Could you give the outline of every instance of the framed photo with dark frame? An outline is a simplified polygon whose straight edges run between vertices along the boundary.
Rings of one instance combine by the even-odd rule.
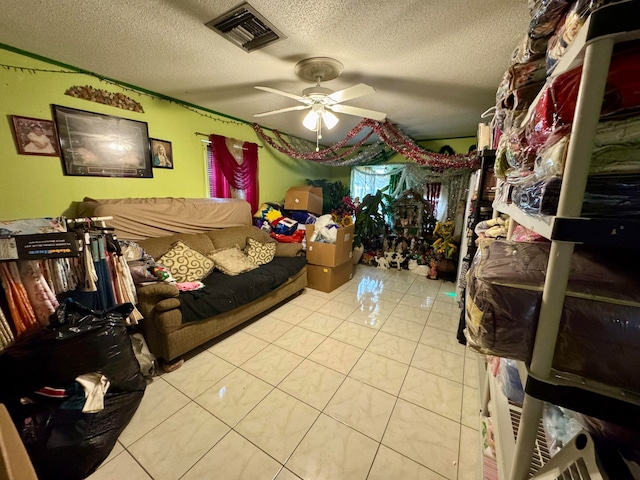
[[[13,133],[18,153],[24,155],[55,156],[60,156],[54,121],[22,116],[11,115]]]
[[[52,105],[59,141],[65,175],[85,176],[153,178],[152,165],[147,123],[135,120],[90,112],[57,105]]]
[[[151,144],[152,164],[154,168],[160,168],[173,169],[173,155],[171,142],[152,138],[150,140]]]

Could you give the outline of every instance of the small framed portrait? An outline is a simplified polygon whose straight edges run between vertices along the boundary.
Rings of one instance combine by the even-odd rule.
[[[50,120],[38,119],[36,118],[11,115],[12,127],[18,153],[24,155],[56,156],[60,156],[56,131],[54,122]]]
[[[150,139],[152,158],[152,164],[154,168],[162,168],[173,169],[173,158],[171,142],[152,138]]]

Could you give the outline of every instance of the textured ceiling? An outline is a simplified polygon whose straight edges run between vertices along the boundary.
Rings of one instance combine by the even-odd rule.
[[[495,103],[495,92],[510,59],[512,51],[526,31],[529,19],[527,0],[313,0],[250,0],[250,4],[288,38],[249,54],[206,27],[206,23],[242,3],[238,0],[38,0],[0,0],[0,43],[251,122],[255,113],[298,105],[295,100],[252,88],[258,84],[298,94],[311,85],[295,76],[294,65],[302,59],[319,56],[337,58],[344,66],[343,75],[322,85],[336,91],[361,82],[374,86],[376,93],[344,103],[387,113],[388,118],[415,140],[475,135],[481,113]],[[260,118],[261,125],[315,141],[315,134],[300,126],[306,111],[296,111]],[[325,132],[324,144],[338,142],[361,118],[340,114],[340,123],[332,132]]]

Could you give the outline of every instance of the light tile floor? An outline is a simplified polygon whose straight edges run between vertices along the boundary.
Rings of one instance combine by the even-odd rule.
[[[247,326],[194,352],[180,369],[157,377],[149,384],[139,409],[102,466],[89,479],[94,480],[150,479],[292,480],[296,479],[401,480],[476,480],[480,478],[479,398],[475,355],[456,342],[455,334],[459,317],[454,284],[426,279],[406,271],[384,270],[358,265],[351,281],[329,294],[310,289],[283,306]]]

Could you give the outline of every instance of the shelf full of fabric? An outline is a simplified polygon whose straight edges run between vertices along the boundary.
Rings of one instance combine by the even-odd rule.
[[[599,243],[607,245],[637,245],[639,209],[635,207],[640,175],[628,181],[632,193],[619,202],[611,194],[602,196],[602,177],[589,177],[589,173],[602,173],[598,157],[592,162],[592,155],[598,152],[598,144],[594,150],[594,139],[604,138],[606,157],[614,159],[613,165],[629,178],[638,167],[640,156],[627,163],[630,152],[606,143],[608,125],[599,124],[600,114],[635,110],[640,104],[638,78],[632,71],[640,65],[637,45],[627,41],[640,38],[637,13],[640,9],[640,2],[633,0],[604,6],[590,13],[564,57],[557,63],[545,86],[534,99],[527,98],[528,115],[523,109],[518,115],[505,115],[499,120],[502,124],[523,125],[500,137],[503,144],[513,145],[512,155],[502,159],[499,153],[495,168],[510,180],[497,195],[495,209],[510,215],[512,219],[551,241],[536,318],[532,349],[529,353],[528,378],[522,416],[509,478],[520,480],[529,477],[529,465],[544,398],[561,404],[570,398],[569,407],[595,415],[617,415],[618,422],[626,414],[638,418],[638,397],[605,381],[584,382],[586,378],[554,371],[554,357],[576,243]],[[569,134],[557,161],[545,162],[545,158],[554,158],[542,148],[552,144],[549,137]],[[552,181],[541,184],[549,196],[540,198],[521,186],[537,188],[540,172],[551,173]],[[598,211],[597,198],[604,199],[606,206]],[[618,96],[606,95],[613,86]],[[585,212],[603,217],[583,217]],[[522,207],[536,214],[527,216]],[[624,130],[633,137],[633,128]],[[521,190],[514,193],[514,184]],[[549,6],[555,2],[541,2]],[[594,405],[605,407],[589,409]]]
[[[119,243],[104,224],[104,219],[80,219],[44,218],[0,222],[4,235],[4,239],[14,247],[6,250],[0,265],[0,278],[3,293],[0,305],[0,350],[22,335],[49,325],[49,318],[56,310],[61,302],[68,298],[94,310],[103,311],[122,303],[137,303],[135,287],[125,259],[121,254]],[[135,308],[128,318],[129,323],[135,324],[143,317]]]

